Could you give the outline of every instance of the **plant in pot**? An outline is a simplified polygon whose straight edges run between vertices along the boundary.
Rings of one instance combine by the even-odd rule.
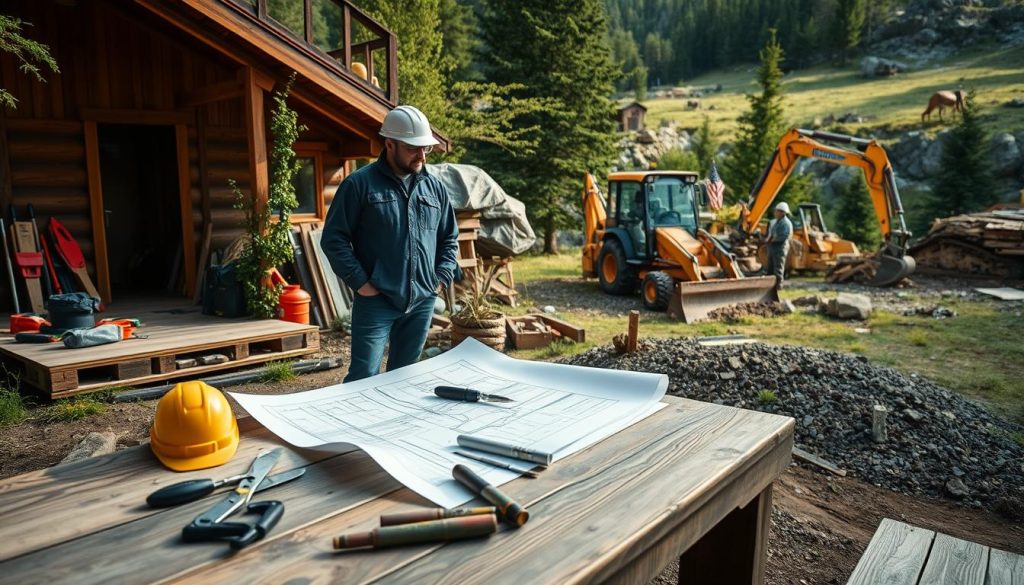
[[[505,315],[490,302],[488,295],[491,284],[497,273],[497,266],[493,266],[485,273],[482,284],[479,279],[474,279],[466,287],[458,302],[460,306],[459,310],[451,315],[451,340],[453,348],[469,336],[492,348],[503,351],[505,347],[506,337]]]

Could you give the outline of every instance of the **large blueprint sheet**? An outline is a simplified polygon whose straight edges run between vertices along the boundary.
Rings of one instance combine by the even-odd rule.
[[[428,360],[363,380],[289,395],[254,395],[231,393],[241,406],[272,432],[293,445],[308,448],[335,448],[352,445],[367,451],[392,477],[442,507],[454,507],[470,499],[472,495],[453,480],[450,471],[457,462],[468,466],[496,486],[518,477],[516,473],[466,459],[454,453],[457,434],[473,434],[553,453],[556,461],[590,445],[659,410],[669,381],[665,375],[581,367],[513,359],[469,338],[454,349]],[[513,398],[515,402],[507,404],[462,402],[437,398],[432,389],[438,385],[464,386]],[[529,464],[496,456],[491,457],[529,468]]]

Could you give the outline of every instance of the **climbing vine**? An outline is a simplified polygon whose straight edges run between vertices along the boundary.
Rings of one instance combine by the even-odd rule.
[[[244,195],[234,181],[229,181],[235,197],[235,208],[245,211],[244,225],[248,235],[248,240],[238,260],[237,277],[243,284],[248,311],[257,318],[274,318],[283,286],[269,282],[269,273],[272,269],[293,259],[293,250],[290,238],[291,227],[290,216],[298,206],[293,180],[301,165],[296,159],[293,145],[305,127],[298,125],[297,113],[288,107],[286,101],[295,78],[294,73],[284,88],[274,92],[271,120],[270,182],[267,205],[257,206],[254,195]]]

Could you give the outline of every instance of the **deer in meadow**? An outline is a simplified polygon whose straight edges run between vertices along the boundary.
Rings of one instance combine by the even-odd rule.
[[[963,93],[960,89],[955,91],[939,91],[933,94],[930,99],[927,108],[922,114],[922,122],[925,122],[926,117],[930,117],[931,112],[937,108],[939,113],[940,121],[942,120],[942,116],[943,110],[947,107],[952,107],[954,113],[958,111],[963,112],[964,102]]]

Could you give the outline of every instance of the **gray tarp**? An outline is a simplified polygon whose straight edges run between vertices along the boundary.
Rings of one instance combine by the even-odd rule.
[[[533,246],[536,238],[527,218],[524,203],[506,194],[499,184],[482,169],[470,165],[445,163],[437,165],[427,165],[427,171],[440,179],[447,189],[453,205],[459,211],[475,210],[481,212],[481,226],[476,247],[480,256],[495,256],[508,257],[525,252]]]

